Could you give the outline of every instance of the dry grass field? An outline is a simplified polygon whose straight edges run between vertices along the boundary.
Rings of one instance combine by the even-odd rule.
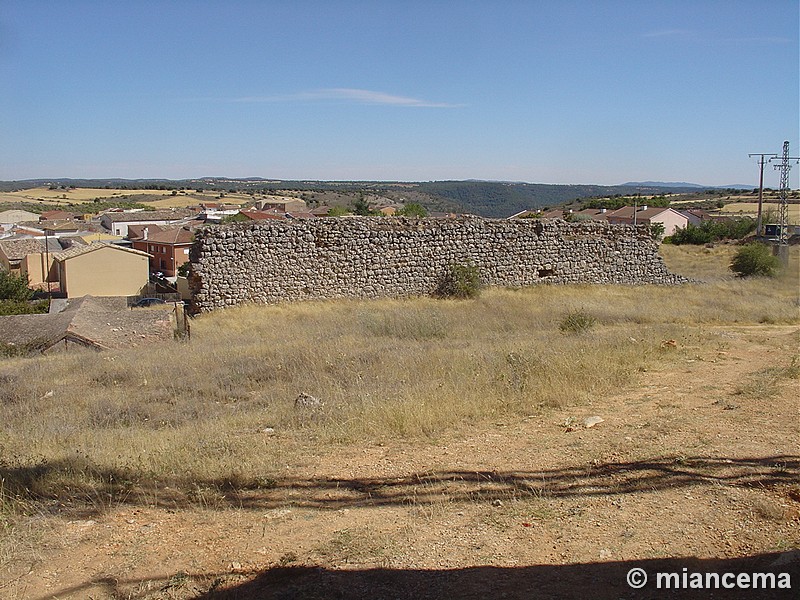
[[[609,584],[622,564],[684,556],[735,561],[790,550],[800,543],[797,395],[800,309],[797,247],[792,249],[792,267],[778,279],[735,279],[726,270],[735,247],[662,247],[670,269],[705,282],[678,287],[562,286],[488,290],[477,300],[330,301],[278,306],[243,306],[202,316],[193,321],[191,341],[128,351],[2,360],[0,375],[0,596],[14,598],[140,598],[327,597],[335,588],[337,597],[483,597],[493,589],[504,589],[507,597],[526,597],[532,582],[567,578],[551,597],[570,597],[587,583],[573,563],[612,587],[597,587],[598,597],[621,597],[628,589]],[[571,314],[585,317],[586,331],[571,331],[564,319]],[[324,403],[315,407],[294,406],[302,392]],[[582,419],[595,414],[606,421],[587,429]],[[548,564],[555,570],[518,571],[518,567]]]
[[[726,204],[720,213],[725,215],[738,216],[738,215],[755,217],[758,212],[758,206],[757,202],[741,202]],[[779,206],[779,202],[772,200],[762,204],[762,214],[769,214],[771,218],[770,221],[777,221]],[[800,204],[788,204],[789,218],[790,223],[800,223]]]
[[[22,201],[31,202],[41,201],[50,204],[64,204],[90,202],[96,199],[113,199],[132,194],[146,194],[160,196],[172,195],[170,190],[131,190],[96,188],[81,188],[59,189],[52,190],[47,187],[40,187],[10,192],[0,192],[0,202],[18,202]]]
[[[106,201],[111,201],[128,198],[136,201],[138,196],[159,197],[146,202],[157,208],[178,208],[197,205],[202,202],[220,202],[219,193],[215,192],[198,192],[190,190],[173,195],[171,190],[146,189],[136,190],[96,188],[81,188],[59,189],[52,190],[47,187],[40,187],[10,192],[0,192],[0,203],[29,202],[40,202],[50,204],[60,204],[64,205],[91,202],[95,200]],[[252,201],[252,196],[245,194],[226,193],[222,201],[227,203],[241,205]]]

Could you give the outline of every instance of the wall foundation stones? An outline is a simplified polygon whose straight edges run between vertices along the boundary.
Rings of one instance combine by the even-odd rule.
[[[648,284],[680,284],[688,280],[668,272],[645,226],[611,225],[603,222],[524,219],[504,220],[463,217],[453,219],[352,217],[246,223],[199,229],[191,253],[193,304],[195,311],[207,311],[246,302],[266,303],[327,298],[371,298],[428,295],[434,293],[453,264],[470,264],[476,266],[485,285],[517,287],[543,283]]]

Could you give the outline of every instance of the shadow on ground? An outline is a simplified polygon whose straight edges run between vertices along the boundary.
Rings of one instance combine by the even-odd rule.
[[[724,486],[768,488],[780,485],[797,485],[800,478],[800,457],[790,454],[764,457],[734,458],[712,457],[665,457],[639,461],[592,464],[554,469],[523,471],[479,471],[457,470],[432,471],[397,477],[358,478],[267,478],[247,480],[146,479],[137,473],[100,469],[86,462],[44,463],[30,467],[10,467],[0,464],[0,475],[6,497],[51,504],[55,513],[73,518],[98,516],[113,506],[136,505],[173,509],[195,506],[222,510],[227,508],[264,509],[291,506],[301,508],[328,509],[356,508],[369,506],[417,505],[438,501],[465,502],[515,498],[530,496],[556,498],[603,496],[705,486]]]
[[[797,598],[800,591],[800,551],[757,555],[730,559],[679,558],[562,565],[537,565],[507,568],[482,566],[448,570],[397,569],[382,568],[339,570],[310,566],[282,566],[251,574],[231,573],[193,575],[185,574],[162,581],[148,580],[148,592],[134,593],[126,591],[137,586],[141,589],[145,580],[96,580],[75,588],[58,590],[46,597],[80,597],[91,589],[94,594],[101,591],[111,596],[140,600],[155,598],[191,598],[195,600],[318,599],[360,600],[407,599],[421,600],[458,599],[570,599],[583,597],[600,600],[691,599],[769,599]],[[633,589],[626,583],[630,569],[643,569],[649,579],[642,589]],[[749,587],[725,589],[724,585],[735,585],[739,574],[745,574]],[[678,578],[664,579],[658,585],[659,573],[676,574]],[[685,568],[687,585],[694,583],[695,589],[683,589]],[[718,579],[707,579],[707,573],[717,573]],[[765,574],[764,578],[753,578],[754,573]],[[780,588],[789,584],[791,589]]]

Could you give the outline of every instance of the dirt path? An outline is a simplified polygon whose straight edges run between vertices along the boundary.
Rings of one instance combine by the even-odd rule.
[[[143,506],[118,506],[97,519],[52,523],[36,560],[0,576],[0,597],[49,598],[348,597],[574,597],[592,589],[591,597],[658,597],[652,588],[637,595],[624,582],[630,567],[644,565],[647,570],[711,569],[792,571],[795,597],[800,587],[798,548],[800,544],[800,398],[797,379],[782,377],[798,350],[798,327],[691,327],[677,343],[675,361],[663,368],[641,373],[639,385],[593,402],[522,419],[466,428],[430,442],[400,442],[328,447],[301,465],[289,465],[273,488],[241,494],[239,509],[173,510]],[[586,429],[584,418],[599,415],[603,422]],[[750,591],[742,597],[779,597]]]

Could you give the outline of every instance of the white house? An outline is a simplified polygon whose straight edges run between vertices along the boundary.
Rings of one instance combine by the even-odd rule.
[[[610,224],[650,224],[659,223],[664,226],[664,236],[668,236],[673,234],[677,228],[685,228],[689,221],[687,216],[671,208],[655,207],[651,207],[643,205],[638,207],[626,206],[614,211],[606,213],[606,218]]]

